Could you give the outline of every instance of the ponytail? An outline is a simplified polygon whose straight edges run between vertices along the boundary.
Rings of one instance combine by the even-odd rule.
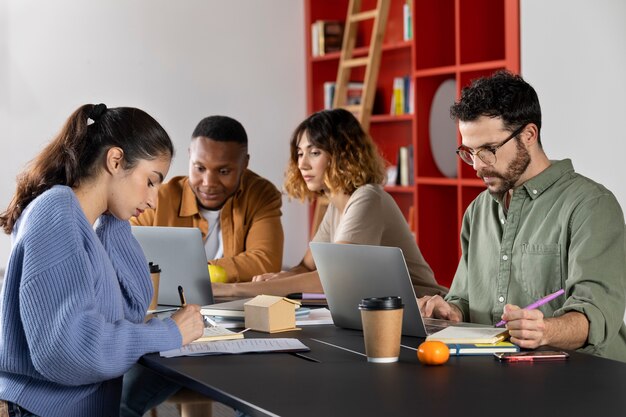
[[[109,109],[103,104],[88,104],[80,107],[70,116],[58,135],[34,158],[17,178],[16,191],[5,212],[0,215],[0,225],[6,233],[10,234],[24,209],[37,197],[55,185],[78,186],[82,180],[92,177],[98,172],[99,162],[105,153],[112,147],[120,147],[124,152],[125,169],[132,169],[141,158],[151,160],[163,155],[173,156],[173,146],[168,135],[154,119],[141,110],[132,108],[119,108]]]

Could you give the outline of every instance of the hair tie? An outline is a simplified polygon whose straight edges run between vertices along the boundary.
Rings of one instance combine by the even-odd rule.
[[[100,104],[94,105],[88,117],[87,124],[88,125],[90,125],[94,123],[100,119],[103,114],[107,111],[107,108],[105,104],[101,103]]]

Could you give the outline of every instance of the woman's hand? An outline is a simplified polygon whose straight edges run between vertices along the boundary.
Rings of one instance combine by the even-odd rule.
[[[171,317],[177,325],[182,336],[183,346],[197,339],[203,335],[204,329],[204,323],[202,315],[200,313],[200,305],[189,304],[175,312]]]
[[[212,284],[211,282],[213,297],[233,297],[233,291],[238,283],[219,283],[213,282]]]

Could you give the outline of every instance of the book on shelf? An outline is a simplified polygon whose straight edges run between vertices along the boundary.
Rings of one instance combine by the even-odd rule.
[[[407,0],[403,5],[403,40],[407,41],[413,39],[412,16],[412,4],[411,0]]]
[[[407,161],[408,169],[408,184],[406,185],[414,185],[415,181],[414,182],[415,177],[414,166],[415,166],[414,161],[414,148],[412,144],[407,146],[408,150],[408,163]]]
[[[409,145],[407,146],[402,146],[399,148],[398,155],[397,168],[396,185],[405,186],[414,185],[414,156],[413,145]]]
[[[386,176],[387,180],[386,185],[391,186],[397,185],[398,171],[398,166],[396,165],[391,165],[386,168]]]
[[[426,340],[431,341],[431,340],[443,342],[447,344],[453,344],[457,343],[464,344],[492,344],[492,345],[505,340],[509,337],[507,329],[502,328],[488,327],[454,326],[450,326],[439,331],[427,336]]]
[[[351,81],[347,83],[346,100],[346,105],[359,105],[361,102],[364,84],[364,82]],[[333,104],[336,87],[336,82],[326,82],[323,84],[324,92],[324,109],[328,110],[333,108]]]
[[[447,345],[450,351],[450,355],[456,356],[467,355],[490,355],[494,353],[513,352],[519,352],[520,348],[516,345],[509,342],[503,341],[493,344],[483,344],[479,343],[473,344],[451,343]]]
[[[311,28],[312,54],[314,57],[318,56],[322,56],[330,52],[340,51],[342,47],[344,23],[339,21],[331,20],[318,20],[312,23]]]
[[[414,97],[413,83],[410,76],[405,76],[403,77],[395,77],[393,81],[392,95],[391,99],[390,114],[394,115],[413,114],[413,95]]]

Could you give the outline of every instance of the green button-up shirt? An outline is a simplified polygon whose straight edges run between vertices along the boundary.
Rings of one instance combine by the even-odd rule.
[[[570,311],[585,313],[590,325],[587,343],[579,350],[596,355],[626,361],[626,327],[623,320],[626,303],[626,244],[624,215],[614,195],[604,187],[576,173],[570,160],[553,161],[550,167],[514,190],[508,209],[485,190],[473,201],[465,212],[461,234],[462,256],[449,293],[446,300],[461,308],[465,321],[487,324],[494,324],[500,321],[506,303],[523,307],[562,288],[567,291],[564,295],[539,308],[546,317],[558,317]]]

